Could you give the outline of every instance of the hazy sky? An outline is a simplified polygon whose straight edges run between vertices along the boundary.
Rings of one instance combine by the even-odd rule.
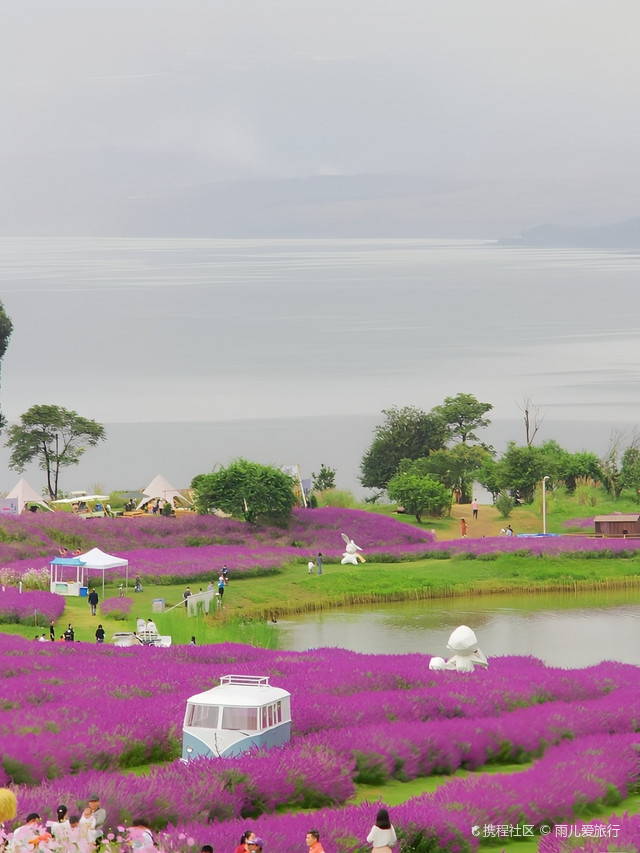
[[[0,296],[17,327],[2,369],[2,408],[11,420],[35,402],[58,402],[104,422],[195,421],[324,415],[374,416],[385,406],[410,403],[429,409],[449,394],[469,392],[496,405],[495,418],[518,418],[516,403],[526,392],[565,421],[633,420],[637,398],[637,258],[514,254],[487,261],[446,248],[413,247],[407,264],[403,245],[378,251],[378,238],[495,238],[548,222],[586,226],[640,215],[640,58],[637,42],[640,8],[636,0],[481,0],[386,0],[169,1],[165,0],[4,0],[0,17],[0,237],[68,237],[71,241],[1,241]],[[225,242],[221,253],[201,238],[350,238],[376,238],[361,248],[288,246]],[[193,244],[130,242],[78,243],[85,237],[195,237]],[[125,475],[140,456],[139,449],[119,455]],[[158,472],[147,465],[128,484],[147,482]],[[284,437],[277,461],[289,462],[290,443]],[[251,454],[229,436],[229,454]]]
[[[548,220],[583,223],[636,216],[640,173],[639,56],[636,44],[640,10],[636,0],[559,0],[458,2],[454,0],[325,0],[321,4],[304,0],[169,2],[165,0],[111,0],[107,3],[78,0],[4,0],[0,33],[0,103],[5,129],[0,139],[1,177],[5,214],[0,220],[4,233],[39,234],[84,227],[93,233],[136,232],[155,199],[175,199],[176,192],[186,192],[193,208],[193,193],[212,182],[249,179],[265,181],[324,176],[416,176],[436,182],[431,191],[379,190],[390,214],[438,230],[433,236],[496,236],[491,228],[523,228]],[[313,195],[302,206],[323,205],[324,218],[350,207],[375,234],[379,211],[371,196],[364,203],[359,189],[356,197],[334,204]],[[299,205],[282,213],[281,230],[299,219]],[[253,229],[270,227],[267,214]],[[233,226],[241,233],[243,218],[239,215]]]

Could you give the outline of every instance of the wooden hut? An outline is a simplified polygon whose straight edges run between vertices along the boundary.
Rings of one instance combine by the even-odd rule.
[[[597,516],[594,518],[595,530],[596,536],[611,537],[640,537],[640,514],[633,514],[613,513],[615,514]]]

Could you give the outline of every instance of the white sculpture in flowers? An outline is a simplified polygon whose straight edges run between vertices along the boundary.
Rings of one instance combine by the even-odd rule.
[[[431,670],[454,669],[459,672],[473,672],[475,664],[487,668],[488,664],[487,658],[479,648],[476,635],[468,626],[462,625],[455,629],[450,636],[447,648],[454,653],[445,663],[442,658],[436,657],[431,659],[429,666]]]
[[[367,561],[365,559],[359,552],[363,550],[349,537],[343,533],[341,535],[345,543],[345,550],[341,563],[342,565],[349,564],[357,565],[359,561],[363,563]]]

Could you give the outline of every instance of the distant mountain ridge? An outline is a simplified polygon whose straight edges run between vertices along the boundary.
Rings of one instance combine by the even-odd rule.
[[[560,247],[603,248],[636,249],[640,247],[640,215],[624,221],[605,225],[585,227],[565,226],[550,224],[545,224],[523,231],[519,237],[509,238],[503,238],[498,242],[502,245]]]

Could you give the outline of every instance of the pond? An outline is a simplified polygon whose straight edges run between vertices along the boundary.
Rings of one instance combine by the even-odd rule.
[[[555,593],[526,596],[501,595],[395,603],[335,609],[280,619],[277,625],[280,649],[296,650],[321,647],[340,647],[359,652],[388,654],[416,652],[449,657],[446,645],[451,631],[461,624],[469,625],[476,633],[480,647],[488,658],[505,655],[532,655],[550,665],[570,668],[588,666],[604,660],[613,660],[640,665],[640,595],[636,590],[565,594]]]

